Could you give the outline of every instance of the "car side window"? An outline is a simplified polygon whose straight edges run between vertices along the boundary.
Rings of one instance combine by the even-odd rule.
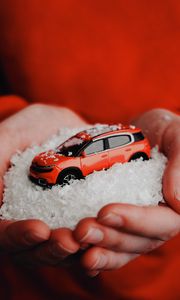
[[[93,142],[88,146],[87,147],[84,151],[86,155],[89,155],[95,153],[93,154],[100,152],[104,150],[104,144],[103,140],[99,140],[94,142]]]
[[[133,134],[134,138],[134,140],[138,142],[139,141],[144,140],[144,136],[142,132],[138,132]]]
[[[114,148],[128,144],[131,140],[131,137],[128,135],[121,135],[117,136],[111,137],[108,138],[109,146],[110,148]]]

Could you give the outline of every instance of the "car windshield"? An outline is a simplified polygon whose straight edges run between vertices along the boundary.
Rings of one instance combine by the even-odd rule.
[[[73,156],[71,157],[77,156],[82,147],[83,147],[87,144],[87,140],[84,139],[76,136],[72,137],[66,141],[57,148],[57,153],[61,154],[65,156]]]

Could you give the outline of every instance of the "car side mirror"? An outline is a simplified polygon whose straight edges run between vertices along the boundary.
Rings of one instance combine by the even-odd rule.
[[[84,157],[82,158],[86,157],[86,154],[84,150],[81,154],[81,157]]]

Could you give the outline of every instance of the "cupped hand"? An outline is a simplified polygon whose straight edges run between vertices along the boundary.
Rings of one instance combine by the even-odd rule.
[[[134,205],[120,204],[114,203],[116,204],[110,204],[101,209],[96,218],[87,218],[79,222],[74,232],[74,237],[80,244],[82,243],[91,246],[86,251],[82,259],[82,263],[87,270],[89,274],[96,274],[101,271],[106,270],[112,270],[121,267],[141,254],[146,253],[158,247],[178,233],[180,230],[180,215],[171,209],[171,208],[163,206],[153,207],[139,207]]]
[[[180,118],[176,115],[168,111],[159,109],[157,109],[147,112],[137,119],[134,123],[142,129],[150,140],[152,146],[158,145],[160,150],[168,157],[168,162],[163,179],[163,191],[166,202],[169,206],[147,207],[138,207],[133,205],[117,204],[112,204],[107,206],[100,210],[97,218],[87,218],[79,222],[74,232],[75,239],[80,243],[86,244],[89,248],[84,255],[82,259],[82,263],[90,275],[95,275],[104,270],[112,270],[121,267],[142,253],[146,253],[156,248],[175,235],[180,232],[180,196]]]
[[[69,255],[76,252],[79,248],[79,244],[73,239],[71,230],[64,228],[51,231],[47,224],[39,220],[12,221],[6,220],[0,220],[0,249],[10,254],[19,262],[23,264],[57,264]],[[41,143],[54,133],[61,127],[79,127],[85,125],[84,121],[70,110],[63,108],[38,104],[35,104],[28,107],[0,123],[0,141],[1,145],[0,152],[1,159],[0,164],[0,196],[1,202],[3,197],[3,177],[8,167],[11,156],[18,150],[23,150],[27,147],[35,143]]]
[[[166,155],[168,159],[168,163],[164,174],[163,181],[163,192],[166,203],[176,211],[180,214],[180,116],[171,112],[167,110],[161,109],[155,109],[145,113],[137,119],[134,123],[142,129],[149,139],[152,146],[157,145],[159,146],[160,151]]]

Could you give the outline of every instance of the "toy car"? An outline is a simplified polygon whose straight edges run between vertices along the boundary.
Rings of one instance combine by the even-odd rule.
[[[123,163],[140,158],[146,160],[150,158],[150,147],[149,143],[140,130],[134,126],[124,126],[120,124],[118,125],[99,125],[96,127],[82,131],[73,136],[60,145],[56,149],[41,153],[34,158],[30,167],[29,177],[31,181],[41,186],[48,187],[58,184],[63,185],[68,184],[73,180],[83,178],[92,172],[110,168],[114,163]]]

